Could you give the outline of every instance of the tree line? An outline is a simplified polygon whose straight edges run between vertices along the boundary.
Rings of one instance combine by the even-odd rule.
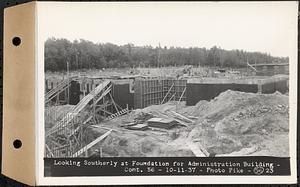
[[[215,46],[209,49],[196,47],[185,48],[179,47],[153,47],[149,45],[145,46],[134,46],[133,44],[117,45],[110,43],[94,43],[83,39],[71,41],[65,39],[49,38],[45,43],[45,71],[66,71],[68,67],[71,70],[94,69],[110,68],[141,67],[181,66],[186,65],[219,67],[223,68],[227,67],[236,68],[247,67],[247,62],[251,64],[272,63],[288,63],[288,57],[274,57],[267,53],[255,52],[247,52],[243,50],[225,50]]]

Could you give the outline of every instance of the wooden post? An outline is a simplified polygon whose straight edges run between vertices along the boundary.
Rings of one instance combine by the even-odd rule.
[[[113,98],[111,94],[109,93],[110,98],[118,114],[119,111]]]
[[[95,92],[93,92],[93,117],[95,121],[96,117],[96,111],[95,106],[96,108],[95,96],[96,98]]]
[[[260,83],[256,86],[258,86],[258,94],[262,94],[262,84]]]

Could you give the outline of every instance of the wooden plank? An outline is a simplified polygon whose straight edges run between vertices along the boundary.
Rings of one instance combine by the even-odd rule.
[[[186,143],[189,147],[193,153],[196,157],[207,157],[200,149],[195,143],[191,142],[186,142]]]
[[[174,111],[169,111],[176,116],[178,116],[178,117],[191,123],[192,123],[196,122],[192,120]]]
[[[109,92],[109,94],[110,98],[113,103],[114,106],[117,112],[119,112],[119,111],[112,96]]]
[[[90,117],[86,119],[83,123],[83,125],[89,122],[93,117],[92,114]]]
[[[102,93],[102,95],[98,98],[96,98],[98,99],[94,102],[97,103],[105,96],[109,93],[110,93],[111,89],[111,86],[109,86],[106,90],[106,91]]]
[[[258,72],[256,68],[255,69],[253,65],[255,64],[252,65],[247,62],[247,65],[252,68],[255,72]]]
[[[102,126],[104,125],[100,126],[94,125],[95,128],[100,128],[108,130],[110,130],[121,133],[121,131],[114,129],[112,129],[108,127]],[[98,127],[95,127],[96,126]]]
[[[65,127],[78,115],[80,111],[82,111],[85,107],[95,96],[96,95],[100,93],[106,86],[110,84],[110,82],[111,81],[107,80],[102,83],[103,84],[98,85],[95,89],[82,99],[73,109],[73,110],[66,114],[62,120],[60,121],[47,132],[46,131],[46,136],[48,136],[55,132],[59,131],[59,128],[61,128]],[[107,90],[105,91],[104,92],[100,97],[100,98],[104,97],[108,92],[109,94],[108,90],[110,91],[110,89]]]
[[[186,90],[186,87],[185,87],[178,101],[179,102],[180,102]]]
[[[47,103],[55,97],[59,95],[59,94],[65,90],[71,85],[71,81],[73,80],[71,77],[70,79],[64,80],[58,84],[55,88],[51,89],[50,91],[45,94],[45,103]]]
[[[154,112],[156,113],[160,116],[164,116],[163,117],[171,119],[177,122],[181,125],[187,127],[188,127],[190,126],[186,123],[182,121],[171,116],[169,116],[160,112],[156,111]]]
[[[46,143],[45,146],[48,151],[51,155],[51,157],[54,157],[54,155]]]
[[[92,147],[102,140],[106,138],[112,131],[112,129],[108,131],[107,132],[96,139],[84,147],[74,154],[73,153],[72,157],[77,157],[84,153],[86,151],[87,151]]]
[[[198,143],[197,142],[198,146],[203,153],[208,157],[210,156],[210,154],[202,144]]]
[[[199,117],[191,116],[190,115],[186,117],[188,117],[188,118],[197,120],[198,118]]]
[[[161,103],[159,104],[163,104],[168,95],[171,91],[174,85],[174,82],[169,89],[167,93],[164,97]]]
[[[169,102],[174,98],[175,98],[176,93],[174,93],[170,99],[167,101]]]

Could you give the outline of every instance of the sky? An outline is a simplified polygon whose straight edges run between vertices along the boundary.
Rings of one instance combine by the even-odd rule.
[[[75,39],[83,39],[91,41],[95,43],[106,43],[108,42],[120,45],[131,43],[137,46],[151,45],[155,47],[160,43],[162,47],[204,47],[209,48],[216,46],[229,50],[234,49],[240,49],[253,52],[257,51],[271,54],[273,56],[289,56],[293,47],[297,25],[297,2],[208,2],[204,3],[194,2],[185,3],[181,2],[164,2],[156,3],[152,2],[144,3],[108,3],[84,3],[40,2],[38,9],[38,20],[39,33],[43,35],[44,40],[50,37],[61,38],[65,38],[72,41]]]

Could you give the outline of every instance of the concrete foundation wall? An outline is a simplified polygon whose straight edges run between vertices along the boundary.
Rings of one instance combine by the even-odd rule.
[[[186,91],[187,97],[187,105],[190,106],[197,104],[201,100],[205,100],[209,101],[217,96],[221,93],[227,90],[231,90],[251,93],[255,93],[270,94],[278,91],[285,94],[288,90],[288,76],[275,76],[257,79],[259,78],[239,79],[234,80],[226,79],[222,80],[216,79],[206,79],[192,80],[188,81],[187,86],[187,93]]]
[[[198,78],[185,80],[167,79],[147,79],[135,80],[131,79],[121,80],[112,80],[113,89],[112,90],[112,95],[114,100],[121,108],[126,108],[128,104],[129,109],[135,108],[142,108],[156,104],[161,104],[162,101],[166,102],[169,100],[182,101],[186,101],[188,106],[194,105],[201,100],[210,100],[227,90],[232,90],[244,92],[269,94],[278,91],[285,94],[288,90],[288,76],[279,75],[281,76],[265,77],[249,77],[237,79],[203,78]],[[70,88],[70,104],[75,105],[86,95],[98,85],[103,80],[97,79],[82,79],[80,80],[72,81]],[[58,81],[46,81],[46,91],[59,83]],[[65,93],[64,93],[59,96],[64,97]]]
[[[270,83],[262,84],[262,93],[264,94],[268,94],[273,93],[277,91],[281,92],[282,93],[286,93],[288,90],[288,86],[287,81],[283,80],[279,81],[273,82]]]
[[[114,100],[119,106],[123,108],[123,109],[127,107],[127,104],[129,109],[135,108],[134,107],[134,94],[130,92],[130,85],[129,83],[127,84],[113,84],[113,96]]]
[[[187,100],[186,105],[191,106],[196,104],[201,100],[206,100],[208,101],[214,98],[224,91],[231,90],[247,92],[256,93],[258,92],[258,85],[252,84],[217,84],[219,83],[213,84],[204,84],[188,83],[187,86]]]
[[[76,81],[72,81],[70,86],[70,90],[69,94],[70,94],[69,104],[74,105],[76,105],[80,100],[80,94],[81,96],[80,88],[80,84]]]

